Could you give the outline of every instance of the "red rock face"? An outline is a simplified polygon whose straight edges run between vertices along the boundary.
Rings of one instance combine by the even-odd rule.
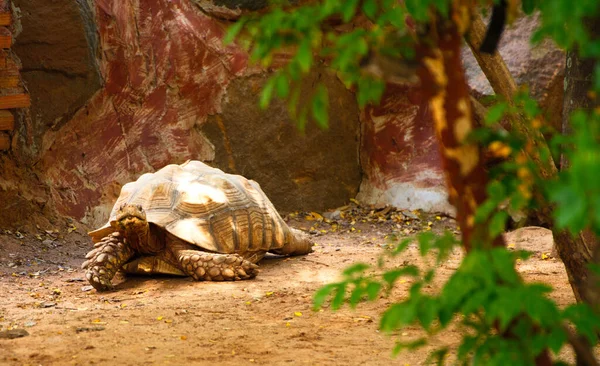
[[[435,211],[451,212],[451,207],[447,203],[438,145],[434,132],[432,118],[427,103],[421,99],[418,87],[395,85],[388,85],[381,105],[367,107],[362,116],[363,124],[361,164],[365,173],[358,198],[365,203],[380,205],[390,204],[405,209],[423,209]]]
[[[221,99],[228,81],[245,70],[247,62],[247,54],[233,47],[223,47],[221,41],[225,31],[218,22],[204,15],[188,0],[141,0],[120,1],[98,0],[96,4],[98,29],[100,34],[101,68],[105,84],[75,116],[55,134],[46,134],[44,144],[48,148],[42,157],[40,167],[52,189],[52,196],[61,212],[75,218],[103,216],[118,192],[119,185],[131,180],[142,172],[151,171],[171,163],[180,163],[188,159],[210,159],[214,153],[193,128],[204,121],[208,115],[218,113]],[[96,206],[101,201],[106,204],[89,213],[88,208]]]

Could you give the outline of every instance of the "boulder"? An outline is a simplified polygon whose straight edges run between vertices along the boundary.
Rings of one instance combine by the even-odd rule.
[[[20,137],[16,152],[35,160],[42,149],[41,142],[46,131],[57,131],[100,89],[102,81],[97,61],[98,51],[98,38],[92,5],[86,1],[58,0],[12,0],[13,4],[18,10],[19,33],[12,50],[18,55],[22,63],[21,75],[26,83],[32,99],[32,107],[27,117],[32,120],[18,124]]]
[[[199,128],[215,147],[215,165],[227,172],[241,174],[258,182],[276,207],[281,211],[308,210],[323,210],[344,205],[357,194],[361,176],[358,152],[358,142],[360,125],[358,107],[353,94],[344,87],[337,78],[321,68],[305,78],[300,100],[300,105],[309,101],[311,88],[318,80],[325,83],[330,93],[329,126],[327,130],[319,129],[314,123],[309,122],[304,133],[300,133],[295,121],[290,118],[284,101],[274,99],[270,107],[264,111],[259,108],[257,97],[267,75],[258,75],[233,80],[229,85],[219,114],[212,116]]]
[[[278,209],[283,211],[295,208],[318,209],[342,204],[355,195],[360,181],[358,157],[358,109],[352,94],[334,77],[318,71],[306,81],[322,76],[332,92],[332,123],[330,131],[320,131],[310,127],[304,137],[298,135],[281,102],[277,102],[267,111],[259,111],[257,97],[259,86],[269,73],[248,65],[246,53],[234,45],[224,46],[221,42],[228,24],[206,14],[190,0],[142,0],[135,6],[128,2],[97,0],[96,19],[102,53],[100,66],[105,83],[71,119],[57,129],[44,135],[44,147],[39,167],[51,190],[52,199],[61,213],[97,225],[105,220],[123,184],[146,172],[154,171],[168,164],[181,163],[189,159],[201,160],[258,180]]]

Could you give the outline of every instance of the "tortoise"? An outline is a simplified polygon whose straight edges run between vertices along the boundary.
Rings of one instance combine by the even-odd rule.
[[[198,161],[190,160],[180,165],[170,164],[155,172],[141,175],[137,180],[124,185],[105,225],[88,233],[95,244],[82,266],[91,285],[99,291],[112,288],[111,280],[118,270],[134,274],[167,274],[181,276],[191,276],[194,280],[217,281],[250,279],[258,275],[257,263],[269,252],[280,255],[302,255],[312,252],[312,244],[307,233],[288,226],[276,210],[257,182],[238,175],[229,174]]]

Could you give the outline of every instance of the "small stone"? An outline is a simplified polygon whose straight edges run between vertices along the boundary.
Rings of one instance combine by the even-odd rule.
[[[24,323],[24,326],[27,327],[32,327],[36,325],[37,323],[34,321],[28,321]]]
[[[58,304],[55,302],[43,302],[41,305],[42,308],[47,308],[56,306]]]
[[[90,285],[85,286],[81,287],[81,291],[83,292],[87,292],[93,290],[94,287]]]
[[[14,339],[24,337],[29,335],[29,334],[26,330],[22,329],[12,329],[14,330],[10,330],[0,331],[0,339]]]
[[[105,330],[105,327],[101,326],[93,326],[91,327],[80,327],[76,328],[76,332],[78,333],[83,332],[96,331],[100,331]]]
[[[46,239],[42,241],[42,244],[46,246],[50,246],[53,245],[54,241],[50,239]]]

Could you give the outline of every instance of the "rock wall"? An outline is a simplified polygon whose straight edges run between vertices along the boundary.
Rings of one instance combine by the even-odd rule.
[[[97,61],[98,51],[98,39],[93,6],[85,0],[12,0],[13,5],[19,10],[20,31],[13,48],[23,63],[21,73],[27,85],[32,98],[32,104],[26,121],[20,124],[17,149],[22,159],[36,160],[43,151],[42,140],[47,131],[57,131],[100,89],[102,81]]]
[[[363,130],[361,145],[361,162],[365,174],[358,197],[360,201],[381,206],[388,204],[405,209],[420,209],[450,213],[452,209],[447,200],[439,149],[433,127],[433,120],[426,101],[422,100],[418,86],[397,85],[389,84],[379,106],[368,106],[362,114]]]
[[[360,181],[358,149],[359,119],[355,99],[336,78],[319,71],[312,77],[324,76],[332,94],[332,117],[330,134],[310,128],[302,138],[286,116],[282,103],[276,103],[267,111],[259,110],[257,104],[258,85],[265,77],[265,71],[248,67],[246,53],[235,47],[221,44],[227,24],[209,16],[191,0],[140,0],[120,1],[96,0],[94,9],[98,38],[98,64],[104,83],[71,118],[62,119],[77,102],[58,104],[48,98],[61,98],[59,87],[57,96],[45,95],[67,74],[68,64],[50,67],[29,68],[29,83],[37,86],[30,92],[37,97],[38,109],[32,110],[33,140],[40,139],[41,149],[37,168],[44,182],[50,187],[51,199],[61,213],[94,224],[104,221],[122,185],[145,172],[156,170],[167,164],[193,159],[211,162],[227,170],[243,174],[258,181],[280,210],[285,211],[301,208],[319,210],[343,205],[356,194]],[[24,1],[21,6],[31,19],[43,21],[46,17],[35,13],[36,8],[27,9]],[[40,48],[24,56],[33,63],[36,54],[53,54]],[[80,91],[71,83],[63,87],[76,97]],[[54,60],[39,59],[39,65],[55,65]],[[319,170],[321,164],[332,164],[330,171]],[[76,58],[58,47],[64,56],[72,61]],[[26,37],[23,48],[30,46],[32,37]],[[23,26],[36,27],[24,17]],[[44,39],[39,30],[30,33]],[[49,83],[39,79],[50,74]],[[57,27],[53,21],[43,27]],[[48,41],[44,46],[51,47],[56,43]],[[88,48],[94,49],[94,42],[88,42]]]
[[[438,148],[428,107],[420,97],[418,86],[390,84],[380,105],[359,110],[353,95],[333,75],[318,69],[304,81],[308,90],[315,79],[325,80],[331,94],[330,129],[324,132],[311,126],[301,135],[288,117],[283,103],[275,100],[267,111],[258,109],[256,97],[269,72],[248,65],[247,54],[235,46],[223,46],[221,41],[229,21],[240,14],[231,4],[252,5],[245,1],[171,0],[76,0],[32,1],[14,0],[21,10],[22,31],[15,49],[23,61],[25,78],[28,83],[34,106],[19,127],[19,133],[13,145],[12,157],[35,170],[41,192],[49,192],[45,200],[55,206],[61,214],[84,220],[93,225],[104,221],[122,185],[143,173],[190,159],[203,160],[230,172],[242,174],[259,182],[279,210],[322,210],[343,205],[355,195],[362,202],[378,205],[391,204],[401,208],[453,212],[447,202]],[[504,36],[500,49],[520,82],[532,82],[535,95],[548,105],[561,96],[559,85],[562,53],[548,44],[532,49],[526,44],[534,19],[522,21]],[[483,76],[466,49],[463,55],[469,80],[475,94],[481,96],[491,92]],[[43,203],[31,197],[32,207]]]

